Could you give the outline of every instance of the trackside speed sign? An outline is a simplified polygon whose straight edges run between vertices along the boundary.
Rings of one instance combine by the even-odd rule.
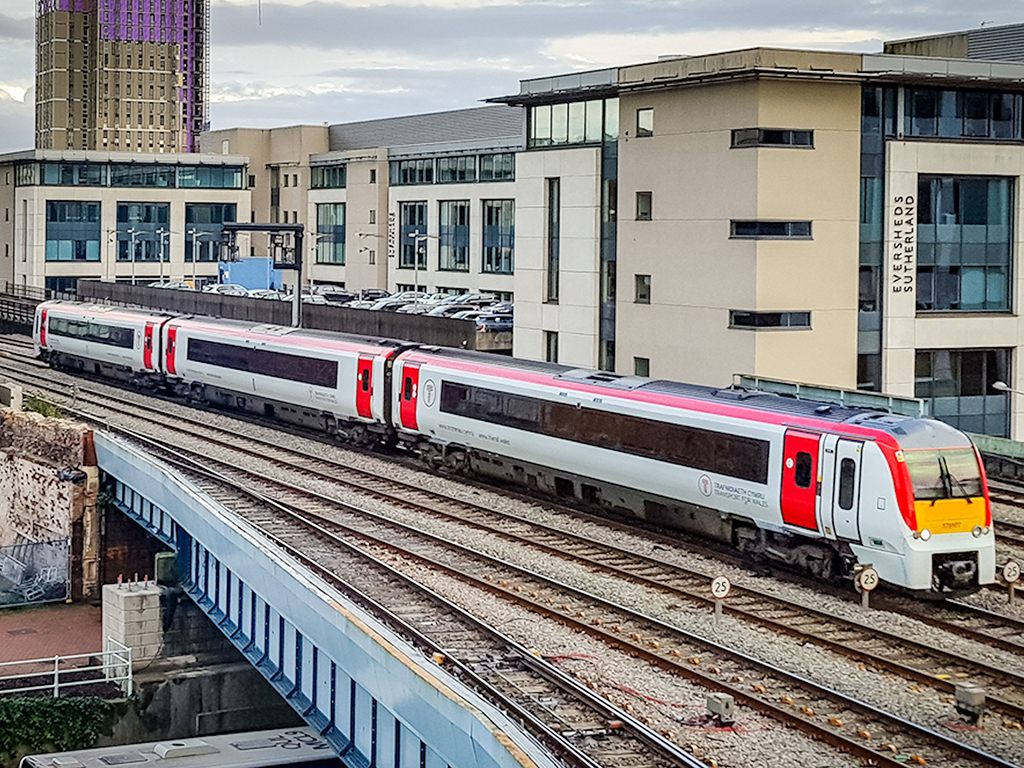
[[[731,590],[731,584],[729,580],[726,576],[716,576],[711,583],[711,592],[714,598],[721,600],[726,598],[729,594]]]
[[[872,567],[864,567],[857,574],[857,584],[863,591],[868,592],[872,591],[878,587],[880,583],[880,579],[877,571]]]

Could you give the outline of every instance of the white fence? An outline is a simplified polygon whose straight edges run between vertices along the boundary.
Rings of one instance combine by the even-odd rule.
[[[115,683],[126,697],[133,696],[132,650],[113,638],[107,637],[104,651],[99,653],[82,654],[0,663],[0,695],[15,695],[48,690],[53,697],[59,697],[64,689],[98,684]]]

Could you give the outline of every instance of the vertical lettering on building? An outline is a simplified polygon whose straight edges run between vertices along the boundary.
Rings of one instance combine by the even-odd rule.
[[[890,286],[893,293],[913,292],[914,288],[916,249],[916,201],[913,195],[896,195],[893,200],[891,228],[892,236],[892,268]]]
[[[395,211],[389,211],[388,216],[388,233],[387,237],[388,253],[388,258],[395,258],[397,254],[397,223]]]

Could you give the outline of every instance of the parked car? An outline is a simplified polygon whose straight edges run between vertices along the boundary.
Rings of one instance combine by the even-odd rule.
[[[347,308],[362,309],[371,309],[375,301],[363,300],[360,300],[349,303]]]
[[[490,332],[513,331],[513,319],[512,315],[504,314],[484,314],[476,317],[476,328],[478,332]]]
[[[464,309],[449,316],[453,319],[457,319],[474,320],[481,315],[486,314],[483,310],[475,309]]]
[[[436,305],[421,301],[408,304],[397,309],[397,313],[406,314],[420,315],[427,314]]]
[[[329,304],[340,306],[346,306],[357,299],[356,294],[340,289],[322,289],[318,294],[325,298]]]
[[[248,296],[248,290],[242,286],[237,284],[232,284],[222,283],[207,286],[202,290],[206,293],[215,293],[223,295],[238,296]]]
[[[460,303],[443,303],[432,308],[432,309],[426,313],[431,316],[450,316],[455,313],[464,311],[468,308],[464,304]]]
[[[405,291],[393,295],[389,298],[396,300],[417,301],[421,301],[427,298],[428,294],[418,291]]]
[[[451,294],[441,293],[436,293],[428,296],[424,299],[425,302],[434,305],[440,304],[448,299],[452,296]]]
[[[362,301],[375,301],[380,299],[389,297],[390,294],[387,290],[375,288],[366,288],[368,289],[363,289],[358,292],[359,299]]]
[[[506,314],[510,315],[514,314],[514,305],[510,302],[493,304],[489,309],[490,313],[503,315]]]
[[[388,297],[375,302],[368,308],[377,311],[395,312],[402,307],[412,303],[412,300],[404,299],[393,297]]]
[[[186,281],[158,281],[148,284],[148,287],[158,288],[172,290],[193,290],[192,284]]]
[[[283,295],[279,291],[271,289],[253,289],[248,291],[248,296],[252,298],[258,298],[275,300],[280,298]]]

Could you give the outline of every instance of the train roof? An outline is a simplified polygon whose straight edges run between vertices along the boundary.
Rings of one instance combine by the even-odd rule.
[[[274,336],[285,340],[291,339],[310,339],[325,342],[342,341],[386,348],[397,348],[411,346],[410,342],[406,342],[374,336],[301,328],[225,318],[217,318],[201,315],[184,315],[176,317],[176,321],[191,321],[256,334]]]
[[[51,300],[39,304],[41,308],[49,310],[58,309],[64,309],[70,311],[87,311],[94,314],[104,315],[114,317],[139,319],[150,318],[161,318],[165,319],[174,317],[176,314],[162,310],[83,302],[75,302],[63,300]]]
[[[496,356],[489,353],[434,347],[421,347],[416,351],[427,352],[436,357],[475,364],[534,373],[549,377],[554,381],[609,388],[610,392],[640,392],[684,399],[735,405],[774,414],[781,414],[879,430],[894,436],[903,448],[910,450],[921,448],[971,446],[968,436],[943,422],[928,418],[917,418],[876,408],[846,405],[733,386],[722,388],[599,371],[543,362]]]
[[[20,768],[108,768],[115,766],[142,768],[147,765],[171,765],[175,768],[269,768],[273,766],[327,763],[331,766],[343,765],[325,740],[313,729],[306,727],[293,727],[253,732],[98,748],[28,756],[22,759]]]

